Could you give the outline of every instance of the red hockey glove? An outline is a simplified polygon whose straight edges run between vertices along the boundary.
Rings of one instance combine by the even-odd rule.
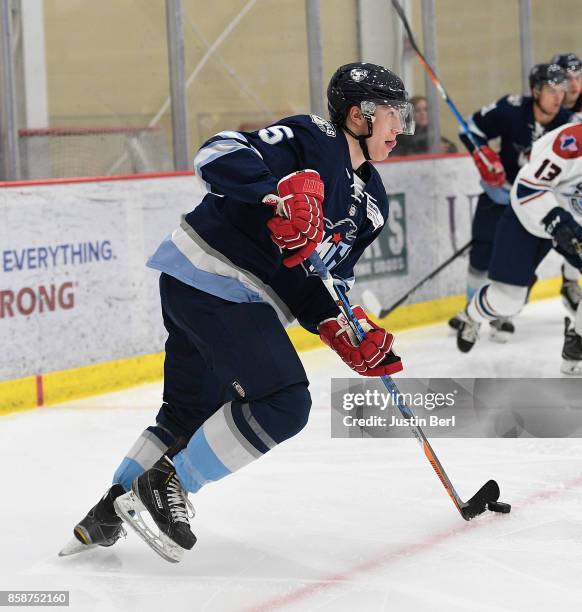
[[[502,164],[499,155],[487,146],[483,146],[479,149],[473,149],[472,156],[479,172],[483,180],[492,187],[502,187],[506,179],[506,175]],[[489,164],[486,164],[482,158],[482,154],[488,160]]]
[[[353,311],[363,329],[366,334],[364,339],[360,344],[345,316],[341,314],[336,318],[327,319],[320,323],[318,330],[322,341],[335,351],[348,366],[363,376],[374,376],[391,375],[404,369],[400,358],[392,352],[393,336],[369,320],[361,306],[353,306]]]
[[[286,267],[292,267],[301,263],[311,255],[322,239],[324,228],[324,220],[322,204],[324,197],[324,185],[317,171],[311,170],[303,170],[291,174],[281,179],[277,185],[278,195],[269,194],[263,198],[263,202],[274,207],[276,216],[268,221],[267,225],[271,233],[271,239],[280,247],[284,249],[300,249],[282,261]]]

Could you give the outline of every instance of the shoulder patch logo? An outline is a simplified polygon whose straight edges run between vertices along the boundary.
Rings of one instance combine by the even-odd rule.
[[[336,137],[336,130],[334,126],[327,120],[323,118],[316,115],[310,115],[311,119],[316,126],[329,137]]]
[[[362,81],[363,80],[367,77],[368,73],[368,71],[364,69],[360,68],[353,68],[350,72],[350,77],[353,81],[358,82]]]
[[[574,136],[567,134],[561,134],[560,137],[560,146],[561,150],[570,152],[574,153],[578,152],[578,146],[576,138]]]
[[[564,159],[573,159],[582,157],[582,124],[578,124],[566,128],[555,138],[552,147],[554,153],[558,156]]]
[[[518,95],[508,95],[507,100],[508,104],[512,106],[518,107],[521,105],[522,101],[522,96]]]

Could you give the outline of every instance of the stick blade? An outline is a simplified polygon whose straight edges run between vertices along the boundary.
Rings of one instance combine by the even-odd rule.
[[[367,289],[363,291],[361,296],[363,304],[366,309],[377,317],[380,317],[380,315],[382,308],[381,304],[376,295],[371,291],[371,290]]]
[[[497,501],[500,495],[500,491],[499,486],[495,480],[490,480],[484,484],[470,500],[464,504],[461,510],[461,513],[464,519],[468,521],[486,511],[488,503]]]

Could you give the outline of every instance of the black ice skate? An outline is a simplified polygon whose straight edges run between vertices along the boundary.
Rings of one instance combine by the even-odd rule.
[[[570,327],[571,320],[567,316],[565,319],[565,336],[562,354],[562,360],[561,372],[570,375],[582,375],[582,337],[576,333],[574,326]]]
[[[506,343],[512,337],[515,332],[515,327],[510,318],[500,318],[490,322],[490,340],[501,343]]]
[[[190,517],[194,517],[194,510],[187,497],[187,492],[182,488],[169,454],[173,455],[183,447],[175,447],[155,463],[153,467],[134,480],[131,492],[115,500],[115,509],[128,525],[134,529],[143,540],[161,556],[168,561],[177,563],[181,560],[184,550],[192,549],[197,539],[190,529],[188,509],[191,511]],[[146,510],[159,530],[158,534],[148,527],[140,513]]]
[[[481,325],[480,323],[474,321],[465,311],[463,319],[457,333],[457,345],[460,351],[466,353],[470,351],[479,338],[479,332]]]
[[[121,485],[117,484],[112,486],[100,500],[74,528],[74,538],[59,552],[59,556],[66,556],[86,551],[98,547],[111,547],[122,536],[127,535],[121,519],[114,510],[114,500],[126,492]]]
[[[462,324],[467,320],[467,316],[464,308],[463,310],[458,313],[449,319],[448,323],[449,327],[456,331],[458,331]]]
[[[575,316],[577,307],[582,298],[582,290],[577,281],[566,279],[564,275],[564,267],[562,264],[562,283],[560,291],[562,298],[563,305],[572,316]]]

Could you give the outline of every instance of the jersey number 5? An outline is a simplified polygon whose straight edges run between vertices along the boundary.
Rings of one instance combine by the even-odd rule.
[[[276,144],[280,142],[285,138],[290,139],[294,137],[292,129],[287,126],[276,125],[270,127],[259,130],[258,134],[261,139],[268,144]]]
[[[550,163],[551,160],[545,159],[542,163],[538,170],[536,171],[534,176],[538,179],[547,181],[551,181],[557,177],[561,173],[562,169],[554,163]]]

